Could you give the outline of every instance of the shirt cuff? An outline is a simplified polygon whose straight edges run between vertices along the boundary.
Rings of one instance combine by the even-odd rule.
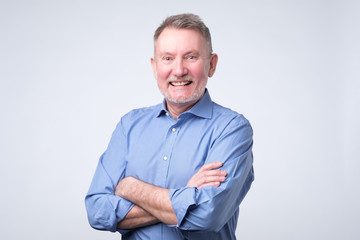
[[[119,197],[120,196],[109,195],[108,197],[107,195],[107,200],[104,200],[100,208],[95,212],[93,221],[96,228],[101,229],[103,228],[112,232],[118,231],[117,230],[117,226],[118,222],[122,220],[134,205],[134,204],[127,200]]]
[[[185,217],[188,210],[191,206],[197,205],[196,195],[198,190],[194,187],[184,187],[186,188],[170,189],[169,194],[170,199],[172,204],[172,206],[177,217],[177,221],[178,221],[177,227],[180,227]]]

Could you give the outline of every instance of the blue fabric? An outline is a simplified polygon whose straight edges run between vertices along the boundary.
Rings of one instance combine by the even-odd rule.
[[[172,118],[165,108],[165,102],[155,106],[133,110],[121,118],[113,134],[107,149],[100,159],[88,193],[85,199],[89,222],[94,228],[107,230],[115,232],[117,223],[123,219],[133,206],[133,203],[114,195],[114,189],[119,181],[128,175],[157,186],[170,189],[170,198],[178,220],[178,225],[170,226],[161,223],[137,229],[118,231],[123,234],[122,239],[207,239],[222,239],[227,240],[236,239],[235,232],[239,210],[239,206],[249,189],[254,178],[252,148],[253,142],[252,138],[253,134],[251,126],[243,116],[212,101],[207,90],[201,100],[188,111],[180,115],[177,122]],[[226,180],[218,187],[207,186],[199,189],[192,187],[185,187],[190,178],[199,170],[201,166],[214,161],[220,161],[224,163],[222,169],[228,172]]]

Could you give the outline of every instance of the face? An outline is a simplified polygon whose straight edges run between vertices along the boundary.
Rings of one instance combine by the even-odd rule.
[[[217,55],[209,53],[205,39],[200,33],[194,30],[184,29],[166,28],[160,35],[156,42],[155,49],[155,56],[151,59],[154,75],[157,80],[158,87],[164,96],[168,104],[184,104],[193,105],[201,98],[205,91],[208,77],[211,77],[215,72],[217,61]]]

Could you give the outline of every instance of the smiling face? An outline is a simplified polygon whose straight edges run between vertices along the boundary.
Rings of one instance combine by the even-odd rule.
[[[201,98],[205,91],[208,77],[211,77],[215,72],[217,60],[217,55],[210,53],[204,38],[200,33],[194,30],[187,29],[165,28],[158,38],[155,44],[155,56],[151,59],[154,75],[157,80],[158,87],[164,96],[168,105],[177,106],[175,105],[191,107]]]

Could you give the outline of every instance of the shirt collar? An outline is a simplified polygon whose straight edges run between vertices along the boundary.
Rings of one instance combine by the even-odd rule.
[[[189,113],[199,117],[204,118],[210,119],[212,116],[212,101],[208,90],[206,89],[204,94],[202,97],[191,109],[184,113],[182,114]],[[166,103],[165,98],[160,106],[162,106],[161,107],[157,116],[158,117],[169,112],[167,110],[166,107]]]

